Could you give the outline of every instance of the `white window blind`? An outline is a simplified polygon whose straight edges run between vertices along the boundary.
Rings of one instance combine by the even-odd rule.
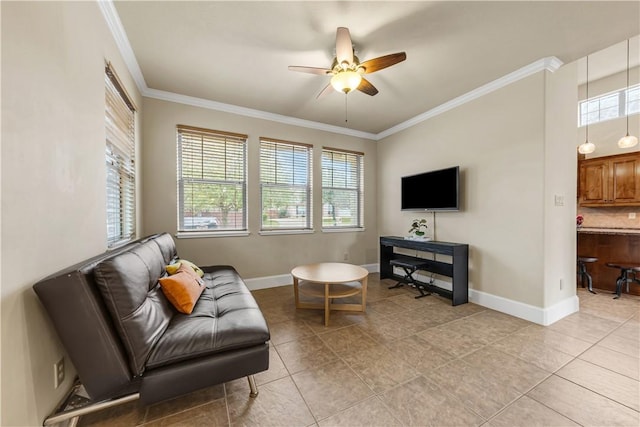
[[[178,232],[225,231],[247,231],[246,210],[246,147],[247,135],[204,129],[181,125],[177,126],[178,170]]]
[[[322,153],[322,223],[324,229],[337,228],[360,228],[364,227],[363,218],[363,203],[364,199],[363,182],[363,153],[342,150],[324,147]]]
[[[311,183],[312,171],[312,146],[310,145],[260,137],[260,182],[262,213],[261,230],[312,230],[312,187]]]
[[[107,246],[111,248],[134,238],[136,232],[135,215],[135,109],[111,67],[107,64],[105,75],[106,94],[105,111],[106,135],[106,170],[107,174],[106,191]]]

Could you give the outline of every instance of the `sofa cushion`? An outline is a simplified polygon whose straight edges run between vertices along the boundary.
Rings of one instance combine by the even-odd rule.
[[[152,348],[169,325],[171,318],[175,312],[172,308],[159,287],[158,280],[164,273],[165,258],[158,244],[153,241],[147,241],[125,252],[99,263],[94,270],[96,284],[102,295],[129,357],[130,366],[134,375],[141,375],[144,371],[146,361]]]
[[[231,266],[219,266],[205,269],[204,279],[206,287],[190,315],[177,313],[172,319],[163,336],[159,339],[149,357],[147,367],[151,369],[181,361],[230,350],[262,344],[269,340],[269,332],[266,322],[253,297],[236,271]]]
[[[186,314],[190,314],[198,299],[205,288],[205,283],[195,271],[191,267],[184,263],[182,263],[175,273],[169,276],[160,278],[159,281],[163,293],[175,308],[180,312]]]

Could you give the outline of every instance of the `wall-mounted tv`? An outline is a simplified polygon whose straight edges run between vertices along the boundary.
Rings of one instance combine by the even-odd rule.
[[[414,211],[422,210],[431,211],[456,211],[460,210],[459,199],[459,166],[422,173],[401,178],[401,210]]]

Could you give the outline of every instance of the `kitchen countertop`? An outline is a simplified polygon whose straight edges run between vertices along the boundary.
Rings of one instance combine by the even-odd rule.
[[[594,228],[584,227],[579,230],[579,233],[604,234],[639,235],[640,235],[640,229],[622,228]]]

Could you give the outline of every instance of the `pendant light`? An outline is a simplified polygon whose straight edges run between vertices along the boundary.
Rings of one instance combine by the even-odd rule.
[[[622,137],[618,142],[618,148],[628,148],[636,146],[638,143],[638,138],[629,134],[629,114],[628,109],[629,108],[625,107],[626,123],[626,136]],[[627,107],[629,103],[627,98],[629,93],[629,39],[627,39],[627,96],[625,97],[626,103]]]
[[[588,141],[588,112],[589,90],[589,61],[587,55],[586,60],[586,78],[587,76],[586,85],[586,92],[587,112],[586,125],[585,123],[586,135],[585,142],[578,147],[578,152],[581,154],[588,154],[594,152],[596,148],[594,144]]]

